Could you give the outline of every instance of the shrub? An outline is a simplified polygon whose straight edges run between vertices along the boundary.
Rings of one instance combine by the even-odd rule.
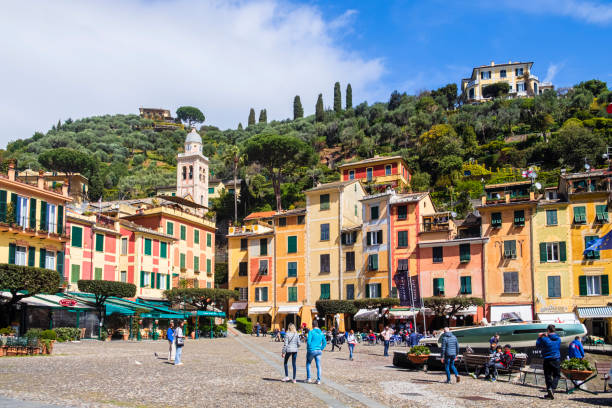
[[[593,370],[588,361],[583,359],[582,360],[577,358],[573,358],[571,359],[562,361],[561,364],[561,368],[563,369],[570,370],[587,371],[591,371]]]
[[[68,327],[59,327],[61,328],[56,328],[55,330],[57,334],[57,340],[60,342],[71,341],[75,341],[79,339],[80,334],[80,330],[76,328]]]
[[[9,327],[4,327],[6,328],[0,328],[0,335],[4,335],[7,336],[12,334],[13,333],[13,329]]]
[[[483,97],[488,98],[493,98],[504,95],[509,93],[510,87],[508,83],[504,82],[497,82],[483,87],[482,91]]]
[[[420,355],[429,355],[430,353],[430,349],[426,346],[422,345],[412,346],[409,352],[409,354]]]
[[[57,333],[54,331],[56,330],[45,330],[41,332],[39,336],[39,339],[52,340],[57,340]]]
[[[41,334],[44,331],[41,329],[35,328],[31,328],[25,333],[25,337],[29,340],[37,338],[40,338]]]
[[[357,312],[354,304],[352,300],[319,300],[315,302],[317,311],[320,316],[333,315],[337,313],[347,313],[352,314]]]
[[[252,326],[252,322],[246,317],[240,317],[236,319],[236,325],[238,329],[242,332],[246,334],[251,334],[253,330]]]

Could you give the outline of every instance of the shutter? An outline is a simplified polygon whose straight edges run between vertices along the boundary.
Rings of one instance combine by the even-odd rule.
[[[59,234],[63,234],[64,228],[63,229],[64,217],[64,207],[60,205],[58,206],[57,223],[57,233]]]
[[[438,280],[438,286],[440,293],[444,293],[444,280],[445,279],[441,278],[439,279]]]
[[[30,246],[28,249],[28,266],[34,267],[35,265],[35,247]],[[42,263],[41,267],[44,267],[44,261],[43,259],[43,265]]]
[[[297,237],[295,236],[289,236],[288,239],[288,252],[291,253],[296,253],[297,251]]]
[[[46,231],[47,229],[47,204],[45,201],[41,201],[40,210],[40,221],[39,219],[40,225],[40,229]]]
[[[144,276],[145,272],[143,271],[141,271],[140,274],[140,286],[143,287],[144,287],[145,275]]]
[[[366,298],[370,298],[370,289],[369,284],[366,284],[365,287],[365,296]]]
[[[35,198],[31,198],[30,201],[29,223],[30,228],[35,229],[36,227],[36,204],[37,200]]]
[[[553,276],[550,276],[547,278],[548,282],[548,298],[555,297],[554,278]]]
[[[7,191],[5,190],[0,190],[0,222],[6,222],[7,204]]]
[[[12,210],[13,214],[12,215],[12,219],[9,220],[9,222],[17,222],[18,205],[17,200],[18,202],[18,195],[14,193],[11,193],[11,198]]]
[[[560,261],[562,262],[566,262],[567,260],[566,247],[566,243],[565,241],[561,241],[560,243],[559,241],[559,249]]]
[[[40,268],[45,268],[46,264],[45,260],[46,256],[46,249],[42,248],[40,248],[40,258],[39,262]]]
[[[61,278],[63,279],[64,259],[64,252],[62,251],[58,251],[56,254],[57,259],[56,262],[56,269],[60,274]]]
[[[378,270],[378,255],[372,255],[373,259],[373,268],[374,270]]]
[[[606,295],[605,296],[609,295],[609,286],[608,275],[601,275],[601,287],[602,295]]]
[[[378,231],[377,232],[377,244],[382,244],[383,240],[383,232],[384,231],[380,230]]]
[[[168,273],[166,276],[166,289],[170,289],[170,276]]]
[[[582,296],[586,296],[587,294],[587,281],[586,283],[587,277],[585,276],[579,276],[579,295]]]
[[[367,244],[368,246],[372,245],[371,242],[372,241],[371,238],[371,232],[367,232]]]
[[[378,297],[382,297],[382,293],[381,290],[382,286],[379,282],[377,285],[377,291]]]
[[[158,288],[158,290],[161,286],[161,279],[162,277],[160,273],[157,273],[156,275],[157,281],[156,288]]]
[[[471,280],[471,276],[467,276],[469,277],[466,277],[466,284],[467,294],[471,294],[472,293]]]
[[[540,248],[540,262],[542,263],[546,263],[547,261],[547,252],[546,243],[541,243],[539,244]]]
[[[10,243],[9,246],[9,259],[8,263],[11,264],[15,264],[16,252],[16,244],[12,243]]]

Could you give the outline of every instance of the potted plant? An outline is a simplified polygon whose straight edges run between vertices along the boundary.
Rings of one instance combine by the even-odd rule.
[[[583,381],[592,376],[593,370],[588,361],[583,359],[574,358],[562,361],[561,366],[561,370],[565,377],[571,380],[576,381]]]
[[[123,329],[122,332],[122,336],[124,341],[127,341],[129,337],[129,330],[127,329]]]
[[[410,361],[414,364],[424,364],[429,358],[430,353],[430,349],[426,346],[422,345],[418,345],[412,347],[409,351],[407,356]]]
[[[40,333],[39,340],[42,346],[42,354],[52,354],[54,344],[57,338],[57,333],[53,330],[45,330]]]

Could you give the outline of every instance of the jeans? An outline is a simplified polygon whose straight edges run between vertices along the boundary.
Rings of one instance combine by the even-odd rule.
[[[169,345],[169,352],[168,361],[170,361],[174,360],[176,351],[176,346],[174,342],[175,341],[168,341]]]
[[[545,379],[546,386],[547,390],[553,391],[557,388],[558,382],[560,378],[560,359],[543,359],[543,368]]]
[[[388,356],[388,352],[390,341],[388,340],[384,340],[384,356]]]
[[[177,364],[181,363],[181,358],[183,347],[184,346],[178,346],[180,347],[176,347],[176,350],[174,363]]]
[[[445,369],[447,377],[447,382],[451,382],[451,370],[453,371],[454,375],[458,377],[458,372],[454,364],[454,363],[456,356],[445,356],[444,359]]]
[[[256,336],[259,337],[259,332],[260,330],[257,326],[255,329],[256,332]]]
[[[320,381],[321,377],[321,361],[322,351],[320,350],[307,351],[306,364],[307,380],[310,380],[311,376],[310,372],[311,363],[314,358],[316,364],[317,372],[317,380]]]
[[[293,375],[293,380],[297,379],[296,378],[297,366],[296,367],[297,352],[287,352],[286,354],[285,352],[284,363],[285,377],[289,377],[288,372],[288,361],[291,356],[292,361]]]
[[[485,377],[491,377],[491,370],[492,372],[492,376],[493,378],[497,378],[498,374],[498,369],[504,369],[505,367],[503,364],[499,363],[490,362],[485,365],[484,370]]]
[[[350,359],[353,359],[354,347],[355,345],[351,343],[348,344],[349,351],[349,355]]]

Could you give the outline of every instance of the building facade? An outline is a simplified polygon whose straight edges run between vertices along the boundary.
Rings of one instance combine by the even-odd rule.
[[[376,156],[373,158],[367,159],[356,162],[341,164],[338,168],[341,174],[341,181],[359,180],[365,184],[371,183],[376,186],[378,192],[383,192],[388,188],[396,189],[402,191],[409,189],[411,176],[410,172],[404,159],[400,156]]]
[[[208,207],[208,201],[209,159],[202,154],[202,142],[201,137],[193,127],[185,139],[184,153],[179,153],[177,160],[177,196],[188,199],[203,206]]]

